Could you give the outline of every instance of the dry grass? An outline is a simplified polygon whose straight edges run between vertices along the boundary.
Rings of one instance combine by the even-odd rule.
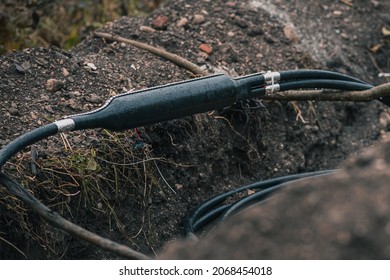
[[[54,211],[58,212],[64,217],[82,226],[96,228],[93,221],[99,221],[100,231],[109,237],[113,232],[121,233],[121,238],[137,249],[137,237],[145,240],[152,250],[157,239],[152,228],[150,212],[151,199],[152,193],[157,192],[163,196],[172,191],[158,166],[160,161],[167,162],[164,158],[154,158],[149,145],[142,141],[136,131],[131,131],[115,133],[100,129],[94,136],[86,136],[80,133],[74,133],[81,142],[76,145],[64,135],[56,137],[57,143],[62,142],[63,146],[55,152],[39,156],[33,163],[31,150],[21,153],[18,158],[8,165],[8,171],[14,175],[38,198]],[[26,238],[31,238],[40,243],[43,248],[57,258],[64,253],[62,248],[56,248],[53,238],[59,241],[66,241],[66,236],[59,232],[47,234],[37,218],[26,209],[23,204],[0,188],[0,204],[6,211],[1,214],[0,219],[5,221],[5,225],[11,225],[16,232],[26,233]],[[0,243],[4,243],[25,254],[7,239],[7,235],[0,232]]]

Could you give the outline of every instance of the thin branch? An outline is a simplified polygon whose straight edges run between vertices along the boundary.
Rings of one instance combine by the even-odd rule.
[[[109,239],[104,238],[81,227],[76,225],[60,216],[59,214],[53,211],[36,198],[21,185],[2,172],[0,172],[0,183],[6,187],[8,191],[25,203],[40,216],[51,225],[77,238],[79,238],[122,257],[130,259],[149,259],[149,257],[126,246],[115,242]]]
[[[314,90],[294,91],[290,91],[267,94],[261,97],[262,100],[292,101],[347,101],[362,102],[366,102],[385,97],[390,97],[390,83],[387,83],[374,87],[368,90],[360,91],[334,91]]]
[[[191,62],[184,58],[172,53],[166,51],[160,48],[154,47],[145,43],[144,43],[129,39],[123,37],[102,32],[94,32],[94,35],[111,41],[115,41],[129,44],[133,46],[149,52],[174,63],[180,67],[182,67],[196,75],[206,75],[207,71],[204,70],[195,64]]]

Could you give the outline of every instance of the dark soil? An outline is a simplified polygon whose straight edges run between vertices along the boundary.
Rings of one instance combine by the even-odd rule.
[[[294,173],[340,167],[348,156],[358,156],[364,148],[377,143],[389,133],[390,109],[378,102],[359,104],[347,102],[298,103],[303,118],[298,118],[291,103],[263,102],[264,109],[248,110],[242,103],[229,110],[192,116],[113,135],[103,130],[76,132],[50,138],[35,146],[38,152],[37,172],[31,170],[31,150],[25,151],[4,168],[7,172],[21,179],[36,196],[53,209],[72,221],[103,236],[128,245],[148,255],[155,256],[172,240],[182,238],[186,218],[196,205],[214,195],[246,183]],[[102,30],[163,48],[179,55],[213,72],[224,72],[234,76],[269,70],[317,68],[339,71],[375,84],[385,83],[387,79],[378,77],[378,72],[390,72],[390,40],[382,35],[381,28],[390,25],[389,1],[354,1],[352,6],[337,1],[266,1],[198,1],[180,0],[167,3],[146,18],[124,18],[106,25]],[[27,49],[0,56],[0,146],[4,145],[19,135],[33,128],[71,114],[87,111],[97,107],[114,94],[191,78],[191,74],[172,63],[136,48],[90,36],[69,52],[54,48]],[[116,257],[51,228],[0,187],[0,258],[9,259],[19,258],[40,259],[99,259]],[[279,210],[271,216],[279,221],[303,216],[296,202],[314,190],[307,186],[291,196],[286,195],[268,205]],[[262,247],[261,241],[258,246],[262,258],[354,258],[354,254],[338,255],[318,247],[317,253],[295,254],[269,247]],[[334,189],[324,190],[324,205],[320,198],[311,209],[310,221],[320,223],[331,218],[322,213],[327,209],[336,209],[340,202],[329,194]],[[66,158],[74,159],[76,154],[85,161],[95,156],[99,168],[87,168],[89,172],[79,171],[78,176],[58,175],[64,169]],[[224,257],[201,252],[191,255],[170,249],[169,258],[181,257],[189,258]],[[281,246],[299,246],[299,240],[293,244],[287,231],[294,230],[292,225],[275,241]],[[162,14],[168,18],[166,25],[152,33],[153,20]],[[337,176],[323,186],[343,187],[344,183]],[[212,46],[212,53],[207,55],[198,49],[202,42]],[[356,192],[356,206],[361,204],[360,189],[346,188],[348,194]],[[94,179],[93,191],[81,187],[81,183]],[[231,255],[225,257],[260,258],[259,254]],[[368,224],[375,230],[381,231],[385,222]],[[289,203],[298,209],[285,218]],[[358,171],[359,179],[370,176],[369,164],[366,173]],[[388,258],[388,254],[365,256],[369,258]],[[352,224],[355,211],[346,211]],[[125,165],[115,170],[110,162]],[[345,244],[335,242],[332,246],[344,248]],[[183,26],[178,26],[184,17],[189,21]],[[272,234],[283,227],[271,227]],[[374,46],[381,46],[374,52],[369,50]],[[370,187],[361,180],[361,188]],[[323,234],[335,235],[330,229]],[[380,203],[386,204],[385,193]],[[367,205],[360,211],[370,211]],[[219,246],[233,246],[226,242]],[[140,162],[129,167],[129,162]],[[8,243],[18,247],[22,254]],[[379,189],[386,193],[385,185]],[[119,169],[120,175],[113,174]]]

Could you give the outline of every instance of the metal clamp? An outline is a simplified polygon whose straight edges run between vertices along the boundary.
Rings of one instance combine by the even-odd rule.
[[[279,83],[281,76],[282,75],[278,72],[274,72],[268,71],[267,73],[263,74],[266,85],[265,89],[265,93],[267,94],[274,93],[280,91],[280,87]]]

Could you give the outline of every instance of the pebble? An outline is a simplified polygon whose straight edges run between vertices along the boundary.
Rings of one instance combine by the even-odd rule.
[[[26,71],[21,65],[17,64],[15,64],[15,68],[18,73],[25,74],[26,72]]]
[[[199,45],[199,49],[209,55],[211,54],[213,50],[211,46],[207,44],[203,43]]]
[[[56,79],[48,79],[46,83],[46,89],[50,92],[54,92],[58,91],[62,89],[64,85],[64,82],[60,80]]]
[[[9,108],[8,111],[10,115],[15,116],[20,116],[20,113],[18,109],[16,108]]]
[[[65,67],[64,69],[63,67],[62,72],[65,77],[69,76],[70,73],[69,72]]]
[[[52,114],[54,114],[54,110],[53,109],[50,105],[46,105],[45,108],[46,111]]]
[[[187,25],[188,23],[188,19],[184,17],[182,17],[177,23],[176,25],[179,27],[182,27]]]
[[[196,24],[201,24],[205,22],[205,17],[203,15],[199,14],[195,14],[193,19],[193,23]]]
[[[71,91],[73,92],[69,92],[67,95],[71,98],[80,97],[81,95],[82,94],[78,91]]]
[[[336,11],[333,11],[333,15],[337,16],[341,16],[342,15],[342,11],[338,10],[334,10]]]
[[[390,122],[390,114],[387,112],[383,112],[380,114],[379,121],[380,125],[384,128],[387,128],[389,126]]]
[[[293,42],[298,42],[299,40],[299,36],[297,34],[294,26],[290,24],[288,24],[284,26],[283,31],[286,38]]]
[[[103,99],[102,101],[102,98],[95,94],[91,94],[90,96],[85,97],[85,99],[89,102],[94,104],[98,104],[102,103]]]
[[[167,28],[168,24],[168,17],[163,15],[159,15],[153,20],[152,25],[155,29],[157,29],[162,30]]]
[[[24,61],[21,66],[26,70],[28,70],[32,67],[31,66],[30,62],[26,61]]]
[[[156,31],[154,28],[147,26],[141,26],[140,29],[141,31],[146,32],[152,33]]]
[[[97,69],[96,65],[92,63],[87,63],[86,66],[90,68],[92,71],[96,71]]]
[[[237,2],[234,2],[230,1],[225,4],[230,7],[235,7],[237,4]]]

